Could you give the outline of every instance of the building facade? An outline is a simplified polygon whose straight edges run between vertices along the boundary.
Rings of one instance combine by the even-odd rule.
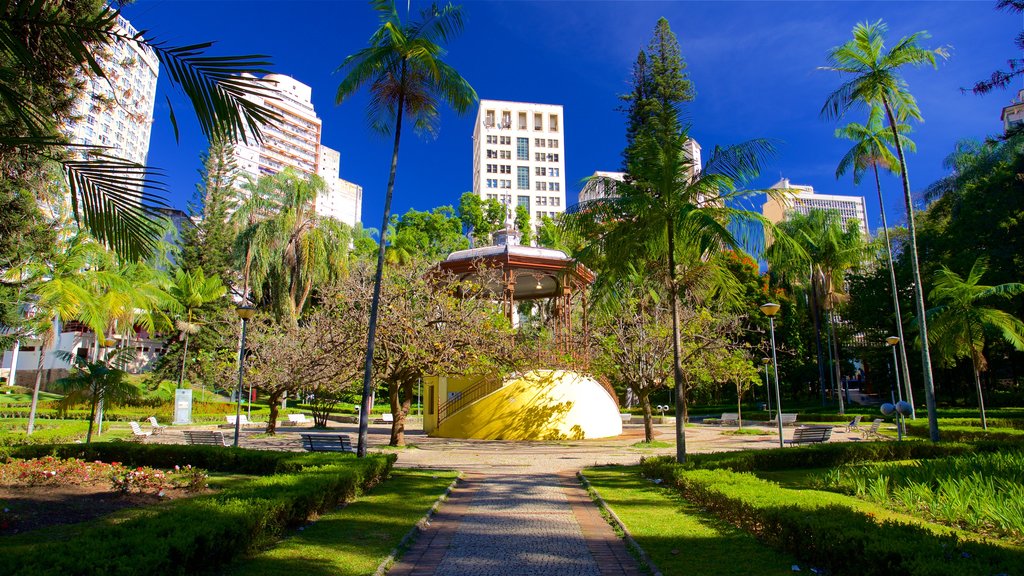
[[[159,71],[159,61],[152,49],[135,42],[116,41],[96,58],[107,78],[100,78],[93,75],[85,77],[85,89],[74,105],[73,114],[76,120],[63,128],[71,143],[110,147],[105,154],[142,165],[146,165],[154,113],[155,93]],[[118,16],[117,28],[120,33],[133,36],[139,33],[126,18]]]
[[[593,175],[586,181],[578,196],[578,202],[583,202],[616,196],[609,181],[624,182],[626,173],[622,172],[595,171]],[[689,173],[692,177],[701,171],[702,161],[701,148],[698,142],[692,138],[685,141],[683,152],[691,162]]]
[[[545,216],[554,217],[565,211],[565,163],[563,106],[557,105],[488,100],[481,100],[473,134],[473,192],[484,199],[495,199],[506,205],[511,212],[518,206],[526,206],[531,216],[531,224],[536,228]]]
[[[278,74],[270,74],[262,78],[275,93],[276,97],[250,96],[251,100],[270,109],[279,115],[279,121],[263,127],[263,141],[259,142],[252,138],[234,145],[234,157],[241,177],[256,180],[261,176],[276,174],[288,168],[309,175],[316,174],[325,180],[326,190],[316,199],[316,210],[319,215],[333,217],[352,226],[361,221],[362,187],[340,178],[340,152],[321,145],[322,122],[317,115],[311,100],[312,88],[289,76]]]
[[[762,211],[763,216],[773,223],[777,223],[785,219],[788,212],[795,212],[806,215],[812,210],[834,210],[839,212],[843,226],[851,219],[857,219],[860,225],[861,231],[866,238],[870,236],[864,196],[850,196],[815,193],[812,186],[800,185],[792,185],[788,179],[784,178],[770,188],[785,191],[785,199],[779,200],[770,198],[763,206]]]
[[[1001,119],[1003,123],[1004,132],[1009,132],[1013,129],[1024,126],[1024,88],[1018,91],[1016,99],[1008,106],[1003,108],[1001,114]]]

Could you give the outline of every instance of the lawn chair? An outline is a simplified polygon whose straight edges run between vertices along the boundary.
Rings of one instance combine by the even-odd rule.
[[[878,418],[879,419],[874,419],[870,428],[866,430],[862,430],[862,434],[865,439],[871,439],[886,440],[890,438],[878,432],[883,420],[884,419]]]
[[[141,428],[138,422],[132,421],[131,420],[130,425],[134,437],[139,437],[140,439],[151,435],[151,432],[144,432]]]
[[[846,425],[846,432],[861,431],[860,424],[863,418],[863,415],[856,415],[853,420]]]
[[[154,416],[150,416],[148,419],[151,425],[151,434],[155,435],[163,431],[167,426],[160,425],[157,420]]]

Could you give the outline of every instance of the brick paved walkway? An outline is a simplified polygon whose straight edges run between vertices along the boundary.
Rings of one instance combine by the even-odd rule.
[[[640,574],[639,569],[622,541],[618,539],[573,475],[566,473],[548,473],[484,475],[480,474],[467,475],[434,519],[431,525],[389,574],[407,576],[431,575],[454,576],[468,575],[483,576],[518,575],[541,576],[590,576]]]

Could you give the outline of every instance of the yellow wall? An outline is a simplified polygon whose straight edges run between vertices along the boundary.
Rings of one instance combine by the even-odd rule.
[[[424,429],[433,436],[462,438],[513,440],[547,440],[597,438],[621,435],[622,428],[617,404],[604,388],[592,378],[574,372],[538,370],[506,382],[501,389],[465,408],[444,421],[438,429],[436,425],[436,409],[425,417]],[[425,379],[426,386],[433,385],[446,394],[436,397],[443,403],[448,391],[457,391],[458,387],[478,381],[479,377],[462,379],[438,377]]]

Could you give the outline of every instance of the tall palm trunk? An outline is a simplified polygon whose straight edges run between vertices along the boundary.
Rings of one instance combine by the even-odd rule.
[[[20,351],[20,338],[16,338],[14,344],[12,352],[12,359],[10,371],[8,378],[8,385],[12,386],[16,385],[16,379],[17,367]]]
[[[839,414],[844,415],[845,411],[846,391],[842,383],[841,372],[839,361],[839,351],[837,335],[835,328],[835,315],[834,311],[829,311],[829,324],[831,348],[830,353],[832,358],[833,372],[837,390],[839,403]]]
[[[375,277],[368,327],[367,344],[364,362],[364,373],[358,435],[357,456],[363,458],[366,454],[369,416],[372,409],[372,372],[374,352],[374,344],[386,248],[383,232],[387,230],[396,175],[405,99],[404,94],[400,94],[398,99],[393,153],[386,193]],[[403,64],[400,84],[404,85],[405,77],[405,65]]]
[[[873,165],[875,179],[880,205],[880,213],[885,240],[893,302],[893,307],[899,347],[902,364],[901,368],[907,400],[912,406],[911,418],[916,421],[916,409],[914,405],[905,341],[902,322],[891,242],[887,222],[877,165]]]
[[[183,381],[186,367],[189,339],[189,330],[191,326],[191,310],[188,311],[188,325],[184,331],[185,337],[183,351],[183,355],[178,384],[179,389],[183,387]]]
[[[826,403],[826,373],[824,359],[824,351],[822,345],[822,334],[821,311],[818,304],[818,300],[817,296],[818,292],[816,276],[812,273],[810,279],[811,283],[810,292],[808,296],[809,310],[810,311],[815,331],[815,342],[819,381],[820,399],[823,407]]]
[[[668,264],[670,284],[670,299],[672,311],[673,351],[673,371],[676,394],[675,413],[675,431],[677,446],[677,461],[683,464],[686,460],[685,423],[686,417],[686,397],[683,374],[681,363],[681,348],[680,325],[678,302],[678,289],[676,273],[674,227],[674,219],[669,217],[666,224],[668,236]]]
[[[921,337],[921,351],[924,387],[928,414],[930,440],[934,442],[939,442],[939,434],[933,376],[930,355],[923,286],[920,271],[916,240],[916,233],[911,192],[905,157],[899,136],[896,119],[888,99],[882,100],[893,136],[893,141],[900,164],[910,240],[909,244],[912,268],[916,309]]]
[[[976,357],[980,355],[980,352],[975,350],[973,344],[970,350],[970,354],[977,396],[981,422],[983,430],[987,430],[987,421],[982,389],[980,380],[980,376]],[[968,323],[968,338],[973,343],[973,332]]]

